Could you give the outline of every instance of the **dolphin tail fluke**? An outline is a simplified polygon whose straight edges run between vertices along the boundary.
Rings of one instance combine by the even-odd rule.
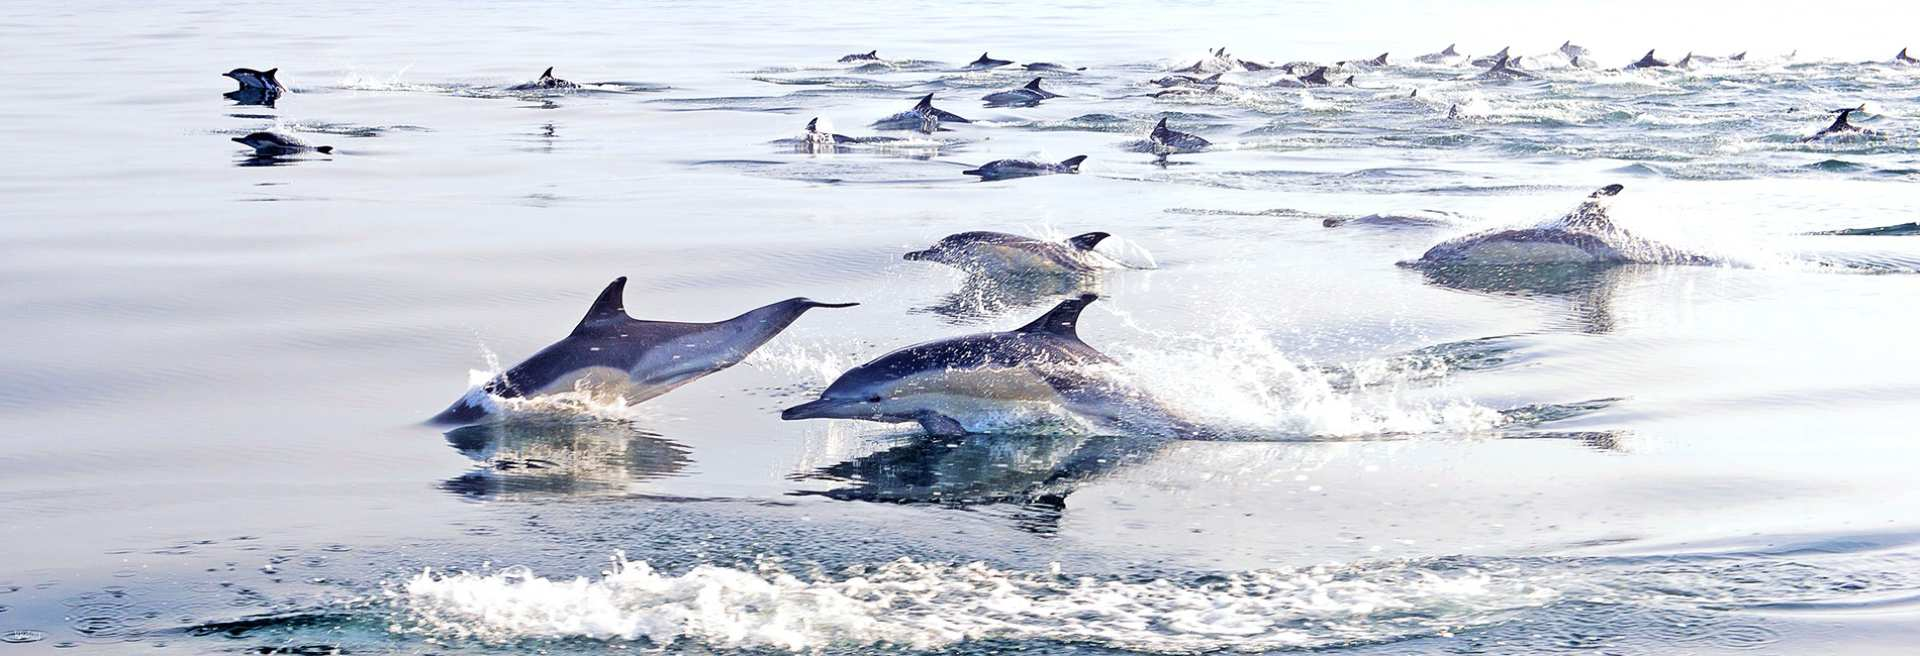
[[[319,146],[314,149],[318,152],[322,154],[332,154],[334,149],[332,146]]]
[[[1084,155],[1079,155],[1062,160],[1059,165],[1070,172],[1078,173],[1081,163],[1088,157]]]
[[[1111,236],[1109,233],[1096,231],[1074,236],[1069,238],[1067,242],[1073,246],[1081,250],[1092,250],[1103,240]]]
[[[1060,303],[1044,315],[1014,331],[1025,333],[1042,333],[1078,339],[1076,328],[1079,317],[1087,305],[1098,299],[1098,294],[1087,293]]]
[[[615,279],[603,290],[590,307],[588,312],[574,330],[576,334],[611,322],[629,319],[624,307],[624,287],[627,281],[625,275]]]

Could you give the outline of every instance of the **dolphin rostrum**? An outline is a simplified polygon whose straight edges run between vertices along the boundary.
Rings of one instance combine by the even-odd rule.
[[[1194,429],[1136,386],[1118,363],[1082,341],[1075,330],[1083,309],[1098,297],[1092,293],[1064,301],[1039,318],[1015,330],[953,337],[904,347],[846,371],[825,389],[819,399],[786,409],[781,416],[786,420],[829,418],[895,423],[916,422],[929,434],[945,437],[1018,429],[1061,419],[1085,421],[1101,428],[1169,436],[1190,433]]]
[[[1099,254],[1094,250],[1099,243],[1110,236],[1107,232],[1091,232],[1075,236],[1061,242],[990,231],[973,231],[949,235],[927,249],[907,253],[902,258],[906,260],[935,262],[948,265],[971,273],[1003,276],[1024,274],[1069,275],[1084,274],[1119,265],[1116,261]]]
[[[851,307],[857,303],[824,303],[805,298],[792,298],[757,308],[731,319],[710,323],[696,323],[638,320],[626,314],[623,298],[627,278],[619,277],[607,286],[570,334],[466,394],[431,420],[437,423],[473,423],[493,413],[493,398],[520,398],[573,390],[582,386],[618,392],[631,404],[659,396],[687,383],[737,364],[760,346],[779,334],[809,309]]]
[[[1424,267],[1546,265],[1553,264],[1618,264],[1631,262],[1678,264],[1708,264],[1711,260],[1641,238],[1616,226],[1609,217],[1607,201],[1625,188],[1613,183],[1592,193],[1583,203],[1565,216],[1527,228],[1490,230],[1448,240],[1432,247],[1416,261],[1405,264]]]

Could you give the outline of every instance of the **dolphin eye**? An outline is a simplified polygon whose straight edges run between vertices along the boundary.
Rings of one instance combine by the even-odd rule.
[[[875,396],[870,396],[867,400],[868,403],[880,403],[885,400],[882,396],[878,395],[873,395]]]

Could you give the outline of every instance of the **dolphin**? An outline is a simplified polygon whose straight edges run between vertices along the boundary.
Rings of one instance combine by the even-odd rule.
[[[1574,68],[1581,69],[1589,69],[1598,67],[1591,60],[1581,56],[1576,55],[1569,58],[1569,65]]]
[[[1510,46],[1503,48],[1492,55],[1473,59],[1470,64],[1477,66],[1490,66],[1509,56]]]
[[[1529,228],[1489,230],[1448,240],[1432,247],[1416,261],[1402,264],[1419,267],[1490,266],[1641,263],[1708,264],[1711,260],[1642,239],[1616,226],[1608,215],[1606,201],[1625,189],[1622,185],[1612,184],[1591,193],[1583,203],[1565,216]]]
[[[1456,44],[1451,44],[1439,52],[1417,56],[1415,60],[1422,63],[1453,63],[1466,57],[1456,51]]]
[[[1693,68],[1695,57],[1693,52],[1689,51],[1682,59],[1674,63],[1673,67],[1684,69],[1688,69]],[[1701,61],[1706,62],[1705,57]]]
[[[870,61],[879,61],[882,59],[877,56],[877,49],[864,53],[849,54],[837,59],[838,63],[850,63]]]
[[[1742,51],[1727,58],[1732,61],[1740,62],[1745,61],[1748,53],[1747,51]]]
[[[1153,84],[1161,87],[1172,87],[1185,85],[1206,86],[1215,86],[1221,83],[1222,73],[1215,73],[1204,78],[1185,75],[1171,75],[1149,81]]]
[[[1326,77],[1329,67],[1321,66],[1306,75],[1299,77],[1298,81],[1304,84],[1311,85],[1328,85],[1332,83]]]
[[[1628,69],[1653,68],[1670,66],[1669,63],[1658,59],[1654,57],[1655,50],[1649,50],[1641,59],[1625,67]]]
[[[1900,64],[1913,64],[1920,63],[1920,59],[1917,59],[1909,55],[1907,48],[1903,48],[1896,55],[1893,61]]]
[[[1008,65],[1014,63],[1011,61],[991,58],[985,51],[979,58],[967,64],[964,68],[968,70],[986,70]]]
[[[993,93],[982,97],[989,105],[1012,106],[1033,106],[1044,100],[1063,96],[1041,88],[1042,78],[1037,77],[1021,88]]]
[[[962,174],[979,176],[985,181],[999,180],[1056,174],[1078,174],[1080,166],[1087,156],[1081,155],[1063,160],[1057,163],[1049,163],[1030,160],[1014,159],[1004,159],[991,161],[976,168],[963,171]]]
[[[1169,436],[1192,433],[1194,429],[1132,383],[1118,363],[1082,341],[1075,330],[1083,309],[1099,297],[1090,293],[1064,301],[1039,318],[1013,331],[976,334],[936,340],[901,348],[844,372],[814,400],[783,410],[782,420],[829,418],[895,423],[916,422],[930,435],[948,437],[1010,429],[1054,419],[1082,420],[1101,428]]]
[[[927,249],[906,253],[904,260],[942,263],[972,273],[1006,277],[1026,274],[1063,275],[1087,274],[1114,266],[1118,263],[1096,252],[1097,245],[1111,235],[1105,232],[1091,232],[1071,237],[1063,242],[1044,240],[998,232],[974,231],[948,235]]]
[[[1343,68],[1350,66],[1361,67],[1372,67],[1389,66],[1388,58],[1390,53],[1382,53],[1374,58],[1366,60],[1348,61],[1339,62],[1339,65]]]
[[[535,81],[512,86],[510,90],[522,91],[535,90],[567,90],[580,88],[579,84],[566,80],[558,78],[553,75],[553,67],[548,67]]]
[[[1586,48],[1578,45],[1572,44],[1570,40],[1566,40],[1558,49],[1560,53],[1566,56],[1570,59],[1578,57],[1586,57],[1590,54]]]
[[[285,86],[277,80],[276,76],[278,69],[274,68],[263,71],[247,68],[236,68],[221,75],[233,79],[240,85],[238,91],[257,91],[277,95],[286,91]]]
[[[254,149],[254,155],[260,157],[277,157],[291,155],[311,150],[323,154],[332,154],[333,146],[309,146],[297,140],[270,132],[253,132],[241,137],[235,137],[230,140],[242,144]]]
[[[819,125],[820,119],[816,116],[807,123],[804,139],[809,146],[829,148],[842,144],[854,143],[858,141],[851,137],[835,134]]]
[[[1525,71],[1514,68],[1517,63],[1518,57],[1508,57],[1503,55],[1494,63],[1492,67],[1478,75],[1476,79],[1494,80],[1531,79],[1534,75]]]
[[[1193,134],[1173,130],[1167,127],[1167,119],[1163,117],[1155,126],[1149,134],[1149,141],[1155,151],[1165,154],[1171,153],[1194,152],[1206,149],[1212,145],[1208,140]]]
[[[1022,65],[1022,68],[1028,71],[1035,72],[1062,72],[1085,71],[1087,67],[1070,68],[1066,66],[1049,62],[1035,62]]]
[[[934,94],[930,93],[918,100],[915,106],[908,110],[876,121],[872,126],[877,129],[903,129],[918,130],[930,133],[936,130],[941,122],[970,123],[968,119],[934,107],[932,103]]]
[[[1858,107],[1833,110],[1837,115],[1833,123],[1812,135],[1799,140],[1802,143],[1816,141],[1828,136],[1842,134],[1867,132],[1864,129],[1850,124],[1849,118],[1852,113],[1864,110],[1865,104]]]
[[[825,303],[797,297],[757,308],[733,318],[713,323],[692,323],[638,320],[626,314],[623,299],[626,277],[618,277],[603,290],[584,317],[567,337],[549,346],[468,393],[430,421],[437,423],[472,423],[492,413],[491,398],[521,398],[572,390],[581,385],[610,387],[620,391],[630,404],[655,398],[685,384],[730,367],[779,334],[810,308],[848,308],[858,303]]]
[[[875,136],[867,137],[855,137],[833,133],[829,125],[817,117],[808,122],[804,133],[798,140],[779,140],[774,143],[794,144],[802,152],[815,153],[832,152],[838,148],[865,145],[876,145],[894,143],[903,140],[892,137]]]

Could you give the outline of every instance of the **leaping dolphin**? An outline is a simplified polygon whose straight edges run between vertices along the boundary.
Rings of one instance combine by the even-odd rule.
[[[276,78],[278,69],[274,68],[263,71],[247,68],[236,68],[221,75],[233,79],[240,85],[238,91],[254,91],[277,95],[287,90]]]
[[[877,49],[864,53],[848,54],[838,59],[838,63],[850,63],[868,61],[881,61],[877,54]]]
[[[1174,130],[1167,127],[1167,119],[1163,117],[1155,126],[1149,134],[1149,142],[1156,152],[1164,154],[1192,152],[1203,150],[1211,146],[1209,141],[1197,135]]]
[[[1567,264],[1616,264],[1632,262],[1678,264],[1708,264],[1712,260],[1643,239],[1616,226],[1608,215],[1607,200],[1623,191],[1623,185],[1612,184],[1591,193],[1583,203],[1565,216],[1528,228],[1490,230],[1448,240],[1432,247],[1416,261],[1403,264],[1421,267],[1562,265]]]
[[[804,298],[792,298],[755,309],[728,320],[711,323],[691,323],[639,320],[627,315],[622,298],[627,278],[619,277],[607,286],[570,334],[465,395],[431,420],[437,423],[473,423],[492,413],[492,398],[520,398],[573,390],[582,385],[618,391],[631,404],[657,397],[690,382],[732,366],[784,330],[809,309],[851,307],[857,303],[823,303]]]
[[[930,133],[938,129],[940,122],[971,123],[968,119],[933,106],[933,92],[923,97],[909,110],[876,121],[872,126],[876,129],[900,129],[917,130]]]
[[[1118,262],[1097,253],[1095,249],[1100,242],[1110,236],[1107,232],[1091,232],[1071,237],[1063,242],[1038,239],[1005,233],[985,231],[973,231],[949,235],[927,249],[906,253],[904,260],[935,262],[948,265],[970,273],[1004,277],[1015,277],[1023,275],[1080,275],[1118,266]]]
[[[995,59],[990,57],[987,52],[983,52],[979,58],[967,64],[965,68],[969,70],[985,70],[1008,65],[1014,63],[1009,60]]]
[[[1865,104],[1858,107],[1833,110],[1837,115],[1833,123],[1814,134],[1799,140],[1803,143],[1815,141],[1831,135],[1866,132],[1864,129],[1850,124],[1849,118],[1852,113],[1864,110]]]
[[[985,181],[999,180],[1057,174],[1078,174],[1080,165],[1087,157],[1083,155],[1068,158],[1057,163],[1051,163],[1020,159],[1004,159],[991,161],[976,168],[963,171],[962,174],[979,176]]]
[[[1628,69],[1653,68],[1670,66],[1669,63],[1658,59],[1654,57],[1655,50],[1649,50],[1641,59],[1625,67]]]
[[[1422,63],[1451,63],[1466,57],[1456,51],[1456,44],[1451,44],[1439,52],[1417,56],[1415,60]]]
[[[1022,88],[992,93],[982,97],[989,105],[1002,106],[1030,106],[1035,105],[1044,100],[1063,96],[1041,88],[1042,78],[1036,77]]]
[[[848,370],[825,389],[819,399],[786,409],[781,415],[784,420],[827,418],[896,423],[916,422],[931,435],[946,437],[1016,429],[1059,419],[1079,420],[1133,434],[1150,434],[1169,437],[1195,433],[1193,426],[1177,417],[1136,385],[1116,361],[1083,342],[1075,330],[1083,309],[1099,297],[1086,294],[1063,302],[1039,318],[1015,330],[947,338],[905,347]]]

